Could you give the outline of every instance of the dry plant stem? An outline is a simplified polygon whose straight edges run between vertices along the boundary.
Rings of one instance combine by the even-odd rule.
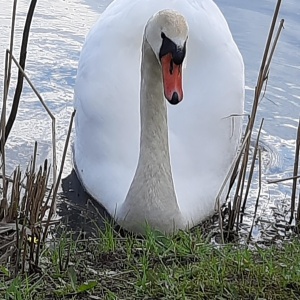
[[[218,211],[219,217],[219,225],[221,236],[221,240],[223,244],[225,243],[224,236],[223,224],[222,217],[221,206],[220,199],[225,187],[227,182],[230,178],[233,171],[240,160],[243,153],[245,147],[250,136],[249,132],[247,133],[246,134],[244,140],[238,154],[232,164],[222,185],[216,199],[216,203]]]
[[[228,192],[227,193],[226,199],[228,199],[231,192],[232,187],[233,187],[236,180],[238,176],[240,168],[240,164],[242,156],[242,154],[236,162],[230,179]],[[244,115],[248,117],[248,123],[246,128],[245,133],[250,132],[248,131],[250,116],[247,114]],[[242,135],[245,136],[245,135],[246,134]]]
[[[255,90],[255,95],[250,118],[249,123],[247,128],[247,132],[250,132],[250,138],[247,143],[244,155],[239,178],[232,208],[229,218],[228,227],[229,228],[228,232],[233,229],[234,224],[235,220],[239,215],[239,209],[243,192],[244,185],[249,156],[250,142],[255,121],[258,106],[260,97],[263,87],[264,83],[267,79],[270,64],[282,26],[281,25],[277,34],[274,43],[271,49],[271,44],[274,33],[275,27],[279,12],[281,4],[281,0],[278,0],[274,13],[265,48],[263,57]]]
[[[54,116],[51,112],[49,108],[47,106],[45,102],[31,81],[22,68],[19,64],[14,56],[12,54],[12,59],[32,89],[40,101],[43,106],[50,117],[52,121],[52,145],[53,173],[53,183],[55,186],[56,182],[56,172],[57,174],[56,165],[56,124],[56,120]]]
[[[39,254],[41,247],[41,239],[43,232],[43,222],[47,208],[44,203],[44,200],[49,177],[49,169],[46,159],[43,169],[41,166],[36,174],[34,166],[36,158],[37,149],[35,144],[34,155],[31,162],[30,167],[27,173],[27,188],[25,192],[25,200],[26,204],[21,205],[26,209],[23,215],[23,221],[20,239],[22,248],[26,249],[25,254],[23,252],[22,269],[23,272],[24,268],[25,259],[27,260],[29,254],[29,273],[34,273],[39,262]]]
[[[23,87],[23,76],[22,71],[21,73],[19,69],[18,75],[18,79],[14,97],[12,107],[9,118],[8,119],[5,130],[5,138],[1,140],[1,144],[5,144],[9,134],[11,130],[16,117],[22,91]],[[30,29],[32,19],[37,0],[32,0],[27,14],[24,28],[20,53],[20,65],[23,70],[25,69],[25,65],[27,52],[27,47]],[[12,51],[10,51],[10,55],[12,56]]]
[[[6,182],[9,183],[14,183],[14,180],[11,178],[7,176],[5,176]],[[22,188],[26,188],[26,186],[20,181],[19,183]],[[0,179],[4,180],[3,179],[3,176],[1,175],[0,174]]]
[[[240,212],[240,209],[243,192],[246,175],[247,168],[248,162],[248,158],[250,146],[250,139],[249,139],[246,144],[246,148],[247,156],[245,153],[243,158],[242,165],[239,178],[238,177],[238,182],[236,191],[234,199],[232,212],[231,217],[230,219],[229,217],[229,226],[228,235],[233,228],[235,220],[237,221],[236,228],[237,233],[238,231],[238,220]],[[251,132],[249,130],[250,134],[251,136]]]
[[[33,198],[34,180],[34,175],[32,172],[32,161],[31,163],[31,167],[27,173],[27,183],[26,181],[27,187],[23,200],[22,207],[21,205],[22,210],[20,212],[20,218],[18,219],[22,220],[22,225],[20,235],[20,242],[18,246],[19,255],[21,258],[21,253],[22,255],[22,263],[21,272],[24,273],[27,254],[27,247],[28,235],[26,231],[26,229],[30,223],[30,216],[31,202],[35,201],[34,200]],[[23,253],[22,253],[22,249],[23,249]]]
[[[34,173],[35,170],[36,162],[37,148],[37,143],[35,140],[34,148],[34,152],[32,162],[32,167]]]
[[[218,207],[219,223],[219,227],[220,231],[221,239],[222,244],[225,244],[224,233],[223,225],[223,221],[221,207],[219,199],[218,199],[217,203]]]
[[[245,135],[245,137],[241,147],[239,151],[239,152],[236,157],[232,163],[230,168],[226,176],[225,180],[224,180],[216,198],[216,205],[218,205],[218,201],[219,201],[224,190],[226,186],[227,181],[229,180],[232,173],[235,168],[237,163],[240,159],[242,155],[248,140],[250,136],[249,132],[248,131]]]
[[[262,119],[258,133],[258,135],[257,137],[254,151],[251,165],[247,182],[247,186],[246,190],[242,207],[241,211],[242,211],[241,217],[243,216],[242,214],[244,213],[247,199],[250,189],[250,187],[252,180],[255,164],[258,148],[259,141],[264,119]],[[241,221],[242,223],[242,220]]]
[[[1,139],[5,139],[6,131],[5,127],[6,123],[6,115],[7,99],[10,81],[11,73],[12,59],[11,54],[8,60],[8,54],[6,50],[5,60],[4,83],[3,100],[2,104],[1,123]],[[5,179],[6,170],[5,165],[5,154],[4,143],[2,146],[0,143],[0,150],[2,154],[2,164],[3,186],[3,191],[2,200],[0,204],[0,208],[2,207],[4,216],[8,205],[7,200],[7,183]],[[18,1],[14,0],[13,6],[12,17],[11,29],[10,42],[10,54],[13,50],[14,34],[15,26],[16,12],[17,2]],[[0,212],[1,213],[1,208]],[[0,216],[1,219],[1,214]]]
[[[300,175],[296,176],[294,176],[280,179],[276,180],[267,180],[267,183],[270,184],[278,183],[287,181],[296,179],[300,178]]]
[[[273,17],[265,49],[261,65],[257,83],[255,90],[255,96],[250,119],[249,124],[249,128],[252,137],[252,132],[256,116],[259,101],[265,80],[267,79],[267,75],[269,71],[269,67],[272,59],[277,42],[283,25],[283,21],[282,20],[275,39],[270,52],[270,50],[272,39],[274,33],[275,27],[279,12],[281,3],[281,0],[278,0]],[[246,157],[248,162],[248,157],[249,151],[246,151]],[[248,146],[250,146],[250,142]]]
[[[27,253],[27,243],[28,237],[26,233],[22,233],[23,239],[21,241],[22,244],[20,245],[24,245],[23,254],[22,252],[20,252],[22,255],[22,262],[21,273],[23,274],[25,273],[25,269]],[[23,248],[23,247],[20,247],[20,251]]]
[[[294,165],[293,177],[295,177],[298,175],[299,159],[300,141],[300,120],[299,120],[297,133],[296,144],[295,154]],[[294,178],[293,181],[292,189],[291,202],[291,214],[289,222],[291,225],[294,216],[295,206],[296,195],[297,185],[297,178]],[[297,223],[299,220],[300,215],[297,215]]]
[[[47,188],[50,171],[46,160],[43,167],[40,167],[36,173],[35,166],[37,151],[37,144],[35,143],[32,159],[25,172],[26,182],[25,190],[20,182],[24,180],[21,175],[20,166],[14,170],[12,182],[9,187],[11,201],[7,213],[6,218],[8,222],[15,221],[15,226],[9,225],[6,230],[17,230],[9,238],[7,243],[2,246],[5,255],[0,258],[5,264],[11,258],[15,266],[14,272],[16,276],[19,272],[27,272],[32,273],[36,271],[39,266],[39,259],[41,247],[41,239],[43,232],[45,215],[49,208],[47,204],[50,200],[44,201]]]
[[[37,189],[39,190],[39,200],[37,204],[35,215],[36,222],[34,228],[34,233],[32,230],[32,241],[31,239],[32,247],[33,251],[31,252],[35,254],[35,259],[33,256],[32,259],[32,263],[33,261],[35,266],[38,266],[39,260],[39,253],[41,241],[42,222],[43,220],[45,215],[45,211],[42,210],[42,206],[46,204],[43,203],[46,192],[48,180],[48,176],[47,161],[45,161],[44,168],[40,181],[41,188]],[[36,237],[36,240],[33,239]],[[33,250],[36,248],[36,251]]]
[[[246,157],[246,153],[249,153],[249,148],[250,142],[251,132],[248,128],[249,128],[249,122],[246,130],[246,131],[249,137],[246,142],[243,159],[242,162],[239,175],[235,193],[232,207],[230,211],[228,223],[227,240],[229,237],[230,233],[233,229],[234,223],[238,216],[238,210],[240,206],[242,192],[243,192],[243,183],[245,179],[247,166],[248,158]]]
[[[18,213],[18,209],[20,201],[21,191],[21,187],[19,183],[21,179],[21,174],[20,167],[17,167],[17,168],[14,173],[13,191],[12,194],[11,199],[10,210],[9,208],[10,213],[9,217],[7,221],[12,223],[15,219],[16,229],[16,242],[17,248],[19,244],[20,246],[19,233],[19,226]],[[16,275],[18,271],[19,259],[18,252],[17,250],[16,265],[15,269]]]
[[[45,242],[52,215],[54,213],[54,209],[56,204],[56,197],[59,186],[60,181],[62,176],[63,169],[66,157],[68,147],[72,129],[73,125],[74,118],[76,111],[75,109],[72,113],[71,117],[68,131],[67,136],[65,143],[62,159],[59,173],[57,181],[58,182],[54,185],[53,183],[53,193],[51,205],[47,221],[45,227],[43,239],[43,242]]]
[[[15,219],[16,229],[16,254],[15,271],[15,275],[17,275],[19,270],[20,257],[21,253],[20,248],[21,244],[20,237],[21,237],[19,225],[19,218],[17,218]]]
[[[12,187],[11,201],[8,212],[8,216],[6,221],[9,223],[13,222],[18,216],[18,208],[20,200],[21,193],[21,189],[19,183],[21,179],[21,174],[20,167],[17,167],[15,171],[14,170],[14,175]]]
[[[269,73],[270,66],[272,59],[273,56],[279,39],[281,32],[284,27],[284,19],[281,19],[280,24],[275,37],[273,42],[271,50],[269,55],[268,58],[265,68],[266,72],[265,71],[265,76],[267,77],[268,71]]]
[[[5,148],[3,142],[2,144],[0,143],[1,158],[2,160],[1,164],[2,174],[2,199],[0,205],[0,219],[4,219],[6,214],[7,206],[8,208],[7,195],[7,187],[6,174],[6,170],[5,165],[6,167],[5,154]],[[1,124],[1,135],[3,139],[5,136],[6,113],[7,100],[8,88],[7,86],[9,82],[7,79],[8,75],[8,51],[6,51],[5,60],[4,84],[3,103],[2,103]]]
[[[49,191],[49,193],[47,197],[47,199],[45,203],[44,208],[45,210],[48,209],[48,205],[50,201],[50,199],[52,195],[53,189],[53,185],[52,185]],[[49,179],[49,172],[48,170],[47,179],[47,183]],[[45,212],[44,213],[45,215]]]
[[[269,63],[268,65],[267,60],[269,57],[269,62],[271,61],[274,51],[269,55],[270,46],[272,41],[272,38],[274,33],[275,27],[279,12],[281,4],[281,0],[278,0],[277,3],[273,17],[268,37],[262,62],[261,66],[257,83],[257,86],[255,90],[255,103],[254,110],[252,110],[250,121],[250,130],[252,130],[254,124],[257,107],[259,98],[263,85],[264,82],[267,77],[267,73],[269,72]],[[275,48],[276,44],[274,41],[274,45],[271,49]]]
[[[249,193],[250,187],[252,181],[255,164],[258,149],[258,145],[261,131],[264,119],[262,119],[257,137],[253,155],[250,169],[249,174],[247,180],[247,185],[244,199],[243,204],[241,210],[242,199],[242,195],[243,197],[246,176],[249,158],[250,143],[250,139],[247,141],[245,153],[243,159],[239,176],[235,195],[232,209],[229,216],[228,229],[228,234],[227,238],[229,238],[230,231],[233,230],[234,224],[236,219],[236,232],[238,232],[239,226],[239,222],[242,222],[244,210],[245,210],[247,198]],[[252,131],[247,128],[249,135],[252,135]]]
[[[298,204],[297,213],[296,228],[297,232],[300,233],[300,193],[299,191]]]
[[[255,221],[258,208],[259,201],[260,197],[261,189],[262,169],[261,149],[258,149],[259,153],[259,186],[258,193],[256,201],[254,214],[252,223],[247,240],[247,244],[250,241],[254,225],[254,221]]]
[[[245,132],[245,137],[243,143],[243,147],[237,161],[236,162],[234,168],[234,170],[236,173],[234,180],[232,176],[231,175],[231,180],[230,184],[233,186],[235,180],[238,178],[238,182],[236,188],[233,204],[230,201],[228,206],[229,212],[229,217],[227,225],[227,239],[229,238],[230,230],[232,229],[234,222],[235,211],[236,203],[236,199],[237,191],[239,191],[240,187],[241,178],[243,169],[243,161],[241,165],[241,160],[244,161],[244,157],[241,155],[244,154],[246,150],[245,149],[250,141],[249,142],[250,136],[250,131],[248,130],[249,126],[249,119],[248,122]],[[230,191],[228,191],[227,199],[229,196]]]

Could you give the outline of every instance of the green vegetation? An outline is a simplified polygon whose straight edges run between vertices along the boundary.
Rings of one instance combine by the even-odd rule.
[[[108,223],[105,231],[98,231],[96,237],[83,239],[72,237],[69,232],[56,239],[41,253],[40,262],[40,268],[31,276],[19,275],[15,278],[11,277],[12,270],[7,266],[0,266],[0,299],[160,299],[300,299],[300,242],[296,240],[292,242],[279,246],[263,249],[256,247],[252,250],[247,247],[230,244],[223,246],[215,246],[205,241],[198,229],[189,233],[181,232],[174,237],[167,237],[149,230],[145,238],[141,238],[131,235],[122,236],[114,230]]]

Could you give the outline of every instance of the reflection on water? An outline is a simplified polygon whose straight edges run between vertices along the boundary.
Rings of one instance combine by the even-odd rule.
[[[264,219],[269,219],[275,208],[280,218],[284,220],[290,194],[291,183],[267,184],[266,179],[274,179],[292,175],[296,131],[300,108],[300,36],[298,32],[300,24],[300,13],[298,9],[298,0],[287,0],[283,2],[280,18],[285,18],[285,28],[280,39],[271,68],[267,90],[260,104],[257,121],[265,118],[264,126],[261,137],[261,147],[263,151],[263,183],[261,197],[263,199],[259,215]],[[33,20],[28,49],[26,71],[57,119],[57,146],[58,162],[60,162],[70,116],[72,111],[73,89],[79,55],[86,34],[99,15],[111,1],[109,0],[57,0],[48,2],[38,2]],[[235,39],[244,57],[246,69],[246,113],[250,112],[257,75],[275,3],[271,0],[236,1],[232,0],[216,0],[227,19]],[[8,172],[11,172],[16,165],[26,166],[32,152],[34,139],[38,141],[39,149],[39,163],[51,155],[51,123],[49,118],[27,84],[25,84],[17,119],[7,145]],[[12,7],[12,1],[2,1],[0,13],[0,90],[3,91],[3,64],[4,52],[9,42],[10,18]],[[29,1],[19,0],[18,7],[14,55],[18,56],[23,26]],[[247,213],[253,211],[257,193],[257,176],[252,185]],[[68,176],[72,170],[71,152],[69,150],[63,176]],[[16,68],[12,68],[14,76],[11,83],[10,101],[14,92]],[[76,192],[66,194],[72,202],[83,197],[81,195],[74,197]],[[253,234],[259,237],[260,231],[255,229]],[[69,191],[64,182],[63,191]],[[65,203],[64,198],[60,202]]]

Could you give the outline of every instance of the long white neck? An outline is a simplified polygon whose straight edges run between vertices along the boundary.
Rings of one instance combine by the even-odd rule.
[[[163,94],[162,75],[161,68],[153,51],[146,39],[144,39],[142,51],[140,103],[141,126],[140,154],[136,172],[130,188],[123,206],[123,213],[127,215],[129,221],[129,214],[133,214],[136,224],[137,218],[141,218],[140,222],[147,220],[150,226],[153,224],[157,229],[164,228],[170,232],[176,228],[182,228],[183,226],[181,214],[179,210],[175,193],[171,169],[170,160],[168,138],[167,112],[166,103]],[[127,223],[127,227],[131,227]]]
[[[140,101],[141,128],[140,151],[140,155],[138,165],[138,169],[143,169],[140,171],[147,172],[148,177],[154,180],[158,176],[168,181],[168,187],[170,190],[172,197],[168,197],[168,201],[176,203],[170,163],[168,136],[167,111],[166,102],[163,95],[162,75],[161,68],[153,51],[145,39],[142,56],[141,79]],[[145,165],[149,171],[144,170]],[[152,174],[148,174],[151,169]]]

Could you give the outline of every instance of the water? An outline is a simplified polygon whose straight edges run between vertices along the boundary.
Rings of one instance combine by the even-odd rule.
[[[279,184],[267,184],[265,180],[292,176],[296,132],[300,109],[300,36],[298,32],[300,24],[299,0],[284,0],[279,18],[285,18],[284,30],[274,56],[269,77],[267,90],[260,104],[257,119],[258,124],[263,117],[265,121],[261,137],[261,147],[263,151],[263,182],[261,196],[262,205],[259,213],[262,219],[267,219],[276,211],[280,212],[284,219],[292,186],[290,182]],[[57,0],[53,1],[38,1],[31,29],[26,66],[26,72],[57,119],[57,148],[58,162],[60,162],[65,139],[72,110],[73,90],[79,53],[86,34],[99,15],[111,1],[97,0]],[[275,0],[256,0],[250,1],[216,0],[228,21],[230,28],[244,58],[246,69],[246,113],[250,113],[257,76],[275,4]],[[38,141],[39,151],[38,160],[41,164],[46,157],[51,158],[51,120],[27,84],[25,83],[18,115],[7,145],[7,158],[8,174],[19,164],[24,168],[29,160],[33,149],[33,141]],[[3,91],[3,66],[5,49],[9,44],[10,19],[12,8],[12,1],[1,0],[0,23],[1,27],[0,40],[0,91]],[[21,36],[29,1],[21,0],[18,4],[14,55],[18,57]],[[248,213],[252,211],[257,195],[257,174],[250,193],[250,201],[248,205]],[[70,198],[82,198],[82,192],[73,191],[75,184],[70,187],[69,177],[64,183],[64,189],[69,191]],[[63,177],[67,177],[72,171],[71,151],[68,151]],[[13,96],[16,79],[16,70],[14,66],[10,94],[10,101]],[[262,233],[259,229],[253,232],[258,239]]]

